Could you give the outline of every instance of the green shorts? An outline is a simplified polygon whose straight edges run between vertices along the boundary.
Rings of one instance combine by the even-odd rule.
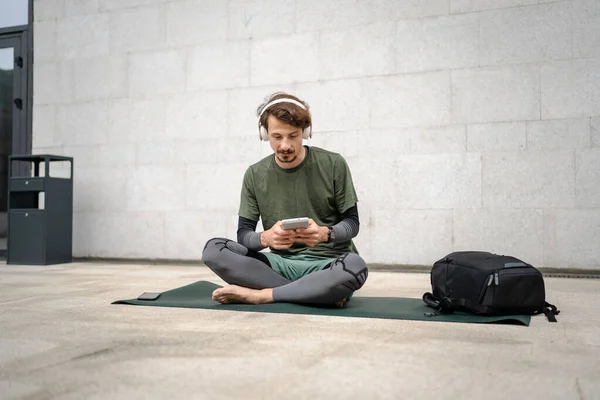
[[[295,255],[283,257],[280,255],[269,252],[262,253],[269,259],[272,269],[289,280],[294,281],[299,279],[307,274],[325,269],[330,263],[336,260],[336,258],[329,258],[304,255]]]

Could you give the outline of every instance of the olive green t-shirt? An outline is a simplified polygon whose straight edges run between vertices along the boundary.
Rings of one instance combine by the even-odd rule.
[[[350,170],[344,158],[339,154],[316,147],[305,146],[307,153],[301,164],[294,168],[285,169],[277,165],[274,154],[268,156],[249,167],[244,175],[239,212],[239,216],[255,221],[262,217],[263,230],[268,230],[278,221],[289,218],[306,217],[312,218],[319,226],[333,226],[341,220],[341,214],[355,205],[358,201]],[[309,255],[325,257],[335,257],[348,252],[358,253],[352,240],[340,243],[320,243],[313,247],[300,243],[296,243],[288,249],[284,250],[271,249],[271,252],[284,256],[297,255]]]

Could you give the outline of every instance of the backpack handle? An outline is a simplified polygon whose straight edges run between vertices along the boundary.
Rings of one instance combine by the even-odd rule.
[[[425,292],[422,298],[425,304],[430,307],[435,309],[437,313],[438,312],[443,312],[452,313],[454,310],[451,300],[448,298],[444,298],[441,300],[437,300],[431,292]]]
[[[436,309],[436,312],[440,307],[440,303],[434,297],[432,293],[428,292],[425,292],[422,298],[425,304],[430,307]]]

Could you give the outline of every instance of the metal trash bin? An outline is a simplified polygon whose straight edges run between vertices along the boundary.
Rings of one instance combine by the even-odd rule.
[[[53,155],[9,155],[8,212],[7,264],[46,265],[72,262],[73,200],[73,158]],[[69,178],[49,176],[52,162],[70,162],[70,174]],[[40,163],[44,163],[44,174],[40,175]],[[21,164],[15,168],[15,164]]]

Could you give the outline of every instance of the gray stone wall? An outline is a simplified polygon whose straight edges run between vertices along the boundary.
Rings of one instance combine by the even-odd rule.
[[[35,1],[34,150],[75,156],[75,252],[77,256],[198,259],[206,239],[218,235],[235,236],[240,184],[246,166],[270,153],[269,145],[258,140],[254,110],[267,94],[279,89],[294,92],[311,104],[315,138],[308,143],[343,153],[351,166],[360,199],[362,228],[356,244],[368,262],[428,265],[450,251],[476,249],[515,255],[539,266],[559,268],[600,268],[600,1],[590,0],[263,0],[41,0]]]

